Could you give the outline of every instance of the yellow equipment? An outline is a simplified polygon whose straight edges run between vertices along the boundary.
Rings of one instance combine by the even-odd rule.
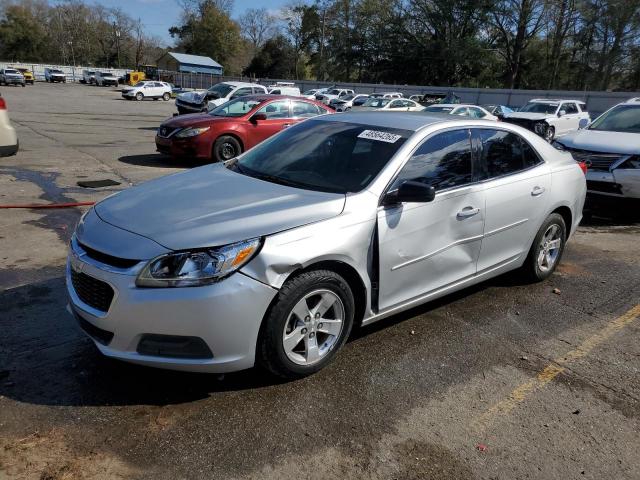
[[[125,82],[128,85],[133,86],[139,82],[145,80],[146,76],[144,72],[136,71],[134,72],[126,73]]]

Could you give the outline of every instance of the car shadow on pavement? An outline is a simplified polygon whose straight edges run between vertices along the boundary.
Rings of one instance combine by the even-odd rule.
[[[149,167],[178,168],[191,168],[204,165],[208,162],[192,159],[175,159],[163,154],[157,153],[155,154],[129,155],[119,157],[118,161],[131,165]]]
[[[59,275],[54,278],[0,292],[0,329],[2,336],[0,347],[0,395],[22,402],[43,405],[161,405],[189,402],[204,398],[215,392],[254,389],[279,383],[279,380],[254,370],[226,375],[223,380],[220,375],[176,372],[128,364],[104,357],[80,329],[73,317],[66,310],[67,297],[64,278]]]

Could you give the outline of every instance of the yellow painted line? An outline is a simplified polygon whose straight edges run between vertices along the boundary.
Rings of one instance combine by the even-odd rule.
[[[542,388],[554,379],[565,370],[564,365],[588,355],[596,347],[624,328],[640,316],[640,305],[637,305],[624,314],[608,323],[605,327],[582,342],[578,347],[555,359],[533,378],[514,389],[508,397],[494,405],[471,423],[477,429],[485,428],[498,416],[508,414],[533,393]]]

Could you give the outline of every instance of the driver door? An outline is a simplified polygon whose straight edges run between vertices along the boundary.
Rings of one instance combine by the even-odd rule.
[[[398,205],[382,206],[378,208],[379,262],[379,309],[384,310],[436,291],[475,274],[482,240],[484,223],[485,195],[481,186],[474,182],[474,176],[470,133],[469,129],[456,129],[437,134],[429,138],[414,152],[388,191],[396,190],[403,181],[412,180],[427,183],[437,189],[433,202],[421,203],[406,202]]]
[[[249,119],[250,125],[248,129],[249,134],[247,137],[247,144],[244,149],[248,149],[286,128],[295,122],[291,117],[290,100],[277,100],[269,103],[260,108],[254,115],[261,114],[265,114],[267,118],[264,120],[257,120]]]

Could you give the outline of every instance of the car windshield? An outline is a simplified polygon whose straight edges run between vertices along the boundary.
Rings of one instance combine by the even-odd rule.
[[[334,89],[329,91],[329,94],[334,95],[338,95],[340,94],[340,90]]]
[[[111,76],[112,74],[108,72],[100,72],[100,75],[103,76]]]
[[[93,71],[87,71],[86,74],[89,75],[95,75],[95,72]]]
[[[388,104],[391,100],[392,99],[389,99],[373,97],[374,98],[369,98],[364,102],[363,106],[366,107],[377,108],[381,108]]]
[[[303,93],[303,95],[312,95],[316,93],[318,91],[311,89],[313,90],[309,90]]]
[[[534,102],[526,105],[519,110],[521,112],[539,113],[546,114],[555,114],[557,110],[559,103],[542,103]]]
[[[597,118],[589,128],[590,130],[607,131],[634,133],[640,133],[640,105],[619,105]]]
[[[429,106],[431,107],[427,107],[424,111],[428,112],[432,112],[449,113],[453,110],[453,107],[449,106]]]
[[[358,192],[367,187],[384,167],[405,141],[413,132],[404,130],[336,121],[307,120],[289,128],[283,132],[259,144],[227,166],[240,173],[272,182],[310,190],[338,193]]]
[[[344,96],[342,100],[346,101],[344,102],[352,100],[355,96],[353,95],[346,95],[348,96]]]
[[[219,83],[209,88],[207,91],[211,93],[215,93],[219,95],[219,98],[223,98],[227,96],[234,88],[233,86],[223,83]]]
[[[63,73],[61,70],[53,69],[49,71],[52,73],[60,74]]]
[[[5,73],[16,74],[20,73],[17,70],[13,69],[5,69]]]
[[[232,117],[239,117],[244,115],[253,109],[262,102],[262,101],[240,97],[240,98],[227,102],[209,112],[209,115],[215,116]]]

